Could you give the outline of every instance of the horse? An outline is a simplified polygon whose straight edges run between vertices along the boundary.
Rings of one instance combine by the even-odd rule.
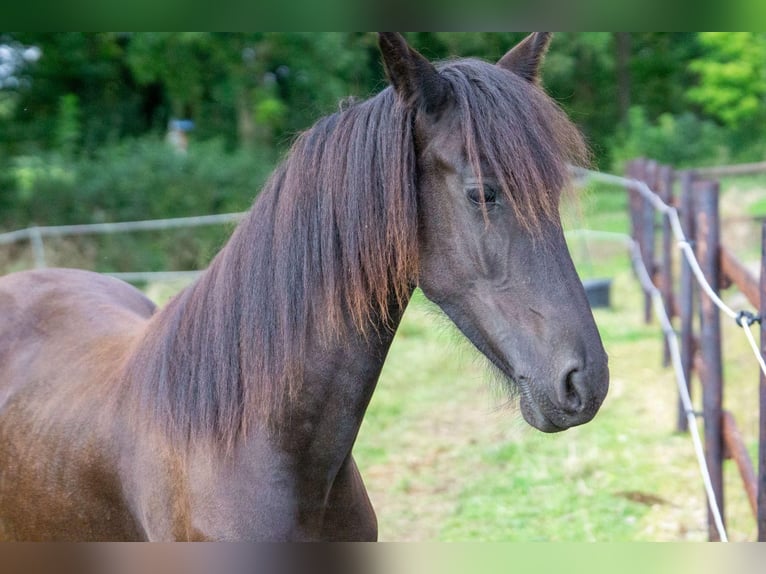
[[[557,432],[593,419],[608,389],[608,359],[564,239],[558,205],[572,166],[586,164],[589,156],[582,135],[540,85],[540,68],[552,36],[533,32],[495,63],[465,57],[433,64],[396,33],[380,33],[378,42],[389,85],[376,95],[323,118],[298,137],[228,241],[201,276],[159,310],[134,286],[85,270],[47,269],[16,272],[0,278],[0,540],[123,540],[376,541],[379,525],[351,451],[394,335],[415,287],[438,306],[500,373],[518,399],[522,418],[542,432]]]

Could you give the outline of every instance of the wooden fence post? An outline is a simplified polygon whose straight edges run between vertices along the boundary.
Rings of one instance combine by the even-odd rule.
[[[758,541],[762,542],[766,541],[766,377],[761,371],[759,379],[759,439],[758,462],[757,503],[757,523]],[[760,307],[759,311],[761,319],[760,330],[760,350],[762,355],[766,357],[766,221],[762,225],[762,251],[760,285]]]
[[[703,390],[703,406],[705,447],[708,470],[710,474],[714,495],[723,520],[724,515],[723,472],[722,400],[723,396],[720,314],[718,309],[709,297],[702,295],[700,299],[700,317],[701,321],[700,346],[702,365],[701,377]],[[719,183],[711,181],[699,181],[694,187],[696,209],[696,237],[697,257],[706,279],[714,291],[718,294],[720,282],[720,235],[718,209]],[[708,521],[709,541],[720,541],[712,514],[708,508]]]
[[[641,239],[640,245],[643,262],[654,284],[656,285],[655,244],[655,213],[654,208],[648,199],[644,199],[641,203],[640,219]],[[653,160],[648,160],[645,164],[643,176],[643,180],[652,191],[656,190],[656,176],[658,168],[657,162]],[[647,291],[644,296],[644,315],[645,323],[650,324],[653,316],[651,296]]]
[[[669,216],[665,215],[662,219],[662,248],[659,282],[663,301],[668,317],[671,321],[677,314],[673,291],[673,263],[672,248],[673,236]],[[672,168],[668,166],[661,166],[658,172],[657,183],[659,198],[668,205],[673,206],[673,184],[674,176]],[[666,337],[664,343],[663,364],[664,368],[670,366],[671,362],[670,348]]]
[[[693,328],[694,328],[694,284],[691,269],[685,256],[681,254],[680,268],[679,307],[681,334],[681,359],[682,369],[690,398],[692,395],[692,382],[695,348]],[[683,232],[690,242],[695,237],[694,224],[694,197],[692,188],[694,179],[694,173],[690,171],[683,171],[680,175],[680,219]],[[678,432],[688,432],[688,422],[684,407],[679,396],[677,428]]]
[[[33,226],[28,229],[30,241],[32,248],[35,264],[35,268],[41,269],[46,267],[45,255],[43,237],[39,227]]]
[[[640,232],[638,224],[638,219],[640,196],[638,192],[631,187],[627,187],[630,217],[630,223],[631,227],[630,232],[631,237],[634,241],[639,242],[639,236]],[[642,166],[643,159],[637,158],[629,162],[627,166],[626,173],[628,179],[637,180],[641,180]]]

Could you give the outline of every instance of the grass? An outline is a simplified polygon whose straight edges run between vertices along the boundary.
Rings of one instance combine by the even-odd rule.
[[[757,218],[766,218],[766,174],[761,175],[725,178],[721,180],[721,199],[722,239],[726,245],[733,248],[740,259],[751,265],[755,272],[760,267],[761,249],[761,223]]]
[[[562,220],[566,230],[587,229],[617,233],[625,233],[628,228],[628,218],[627,195],[623,189],[593,182],[582,189],[576,198],[565,198],[562,204]],[[617,242],[597,240],[590,238],[580,236],[569,239],[570,251],[582,279],[611,277],[621,269],[625,269],[629,264],[629,259],[622,244]]]
[[[557,435],[546,435],[528,428],[514,408],[497,408],[506,401],[484,378],[481,362],[470,359],[471,352],[454,353],[454,336],[444,334],[441,318],[433,316],[426,303],[416,298],[402,325],[430,323],[431,327],[423,337],[397,337],[361,430],[355,453],[378,512],[383,540],[502,541],[613,541],[704,538],[704,507],[701,502],[679,510],[677,501],[689,499],[689,481],[694,481],[694,464],[688,438],[673,435],[675,395],[671,375],[656,367],[662,352],[656,328],[640,323],[639,296],[627,271],[615,277],[615,294],[621,302],[610,310],[599,310],[595,315],[610,354],[612,377],[610,394],[594,422]],[[672,527],[659,525],[655,514],[681,514]],[[685,466],[685,476],[674,466],[663,463],[672,458]],[[401,403],[393,418],[391,404]]]

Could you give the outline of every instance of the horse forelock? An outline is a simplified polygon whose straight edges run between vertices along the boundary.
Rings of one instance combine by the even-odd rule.
[[[451,84],[460,118],[461,134],[470,163],[477,174],[487,169],[499,183],[514,209],[517,217],[529,230],[538,231],[544,222],[558,222],[558,205],[561,192],[569,187],[569,165],[588,165],[589,153],[581,133],[555,102],[536,85],[506,70],[483,61],[465,58],[440,65],[440,72]]]

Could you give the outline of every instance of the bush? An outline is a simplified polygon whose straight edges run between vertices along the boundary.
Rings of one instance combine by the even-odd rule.
[[[221,141],[192,142],[187,154],[178,153],[160,139],[148,138],[128,141],[101,149],[94,156],[71,159],[54,153],[14,158],[8,167],[9,176],[0,180],[0,195],[9,209],[4,210],[2,225],[7,229],[17,229],[32,225],[53,225],[137,220],[210,214],[246,210],[273,167],[273,153],[259,150],[227,152]],[[99,244],[94,267],[103,271],[124,271],[197,268],[205,264],[213,252],[220,247],[230,230],[217,226],[153,233],[124,234],[69,240],[74,243],[95,241]],[[55,261],[66,266],[66,261]]]
[[[227,153],[220,141],[192,143],[188,154],[177,153],[163,142],[152,140],[135,140],[104,150],[92,160],[82,162],[79,170],[80,182],[79,196],[88,204],[92,217],[124,220],[187,216],[247,209],[272,166],[271,159],[255,152]]]
[[[642,107],[632,107],[629,112],[627,126],[619,131],[613,153],[614,169],[621,173],[626,161],[639,157],[648,157],[675,167],[691,167],[726,162],[730,155],[724,130],[715,124],[701,119],[690,112],[685,112],[679,115],[662,114],[655,123],[649,121]]]

